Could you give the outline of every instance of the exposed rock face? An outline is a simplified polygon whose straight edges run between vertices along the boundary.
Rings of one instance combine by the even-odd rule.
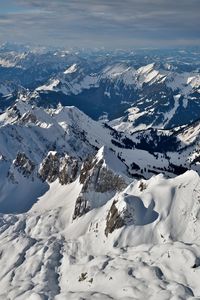
[[[33,172],[35,168],[35,164],[23,153],[21,153],[19,152],[14,162],[14,167],[16,167],[20,173],[22,173],[25,177],[29,177]]]
[[[76,202],[74,211],[73,218],[74,219],[83,215],[92,209],[98,207],[102,205],[102,201],[106,203],[110,196],[114,195],[115,193],[123,190],[127,185],[126,181],[123,177],[119,175],[114,173],[114,171],[109,169],[108,167],[104,165],[104,160],[102,159],[98,161],[95,157],[92,161],[92,159],[87,160],[83,165],[80,174],[80,181],[83,185],[81,193]],[[104,199],[98,201],[98,194],[104,194]],[[107,198],[106,195],[110,195]]]
[[[139,187],[140,191],[142,191],[146,189],[147,188],[147,184],[146,184],[142,181],[140,181]]]
[[[90,207],[89,202],[82,193],[77,199],[76,202],[74,211],[73,216],[73,220],[74,220],[79,217],[80,217],[90,211]]]
[[[121,191],[125,188],[127,184],[125,182],[123,178],[116,174],[115,174],[110,170],[104,167],[100,167],[100,168],[97,181],[96,184],[96,192],[100,192],[102,193],[115,190],[117,191]]]
[[[79,164],[78,160],[68,156],[60,157],[58,153],[56,152],[50,152],[47,156],[43,161],[39,171],[40,176],[44,182],[45,181],[53,182],[57,179],[59,179],[59,181],[62,185],[66,184],[71,183],[75,180],[78,174],[79,170]]]
[[[37,119],[36,114],[35,116],[32,112],[28,112],[22,117],[21,121],[22,119],[22,122],[27,123],[36,123]]]
[[[95,160],[97,159],[91,160],[92,159],[88,160],[84,163],[80,173],[80,181],[83,185],[83,192],[86,192],[89,188],[97,192],[103,193],[114,190],[119,191],[123,190],[127,185],[125,181],[122,177],[110,170],[105,166],[103,165],[105,160],[101,159],[100,161]]]
[[[94,157],[91,157],[89,158],[83,163],[80,173],[80,183],[83,184],[84,184],[86,179],[87,179],[90,172],[96,163],[98,161],[92,158]]]
[[[59,180],[62,185],[66,184],[71,183],[77,178],[79,171],[79,164],[78,160],[71,157],[66,157],[63,159],[61,159],[61,165],[59,171]]]
[[[47,181],[52,182],[54,181],[58,178],[59,174],[59,157],[57,153],[55,152],[49,152],[49,153],[45,159],[43,161],[39,171],[40,176],[43,181],[49,180]]]
[[[21,114],[19,108],[18,110],[17,105],[15,105],[10,109],[8,111],[8,116],[13,118],[17,118],[19,120],[21,118]]]
[[[108,214],[106,218],[106,222],[105,235],[108,236],[108,234],[112,233],[115,229],[119,229],[125,225],[130,225],[141,226],[152,223],[157,219],[158,213],[154,209],[155,204],[152,199],[148,206],[149,207],[145,207],[143,201],[138,197],[124,193],[122,193],[117,200],[115,199],[112,204],[109,210]]]
[[[116,229],[120,228],[125,225],[125,223],[123,219],[120,215],[116,206],[117,200],[114,200],[107,216],[106,221],[105,235],[108,236],[108,234],[113,232]]]

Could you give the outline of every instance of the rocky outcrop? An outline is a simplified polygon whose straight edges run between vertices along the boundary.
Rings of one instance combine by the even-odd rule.
[[[9,169],[7,175],[8,180],[14,184],[18,184],[18,180],[17,177],[18,177],[17,173],[23,174],[22,175],[23,177],[28,178],[32,177],[32,181],[35,168],[36,167],[34,163],[27,157],[25,153],[19,152],[18,153],[15,160],[10,164]],[[7,161],[6,160],[6,159],[2,156],[1,160]]]
[[[104,193],[106,192],[115,190],[116,192],[118,191],[122,191],[127,185],[125,181],[122,177],[118,175],[113,173],[114,172],[110,170],[102,166],[101,166],[99,170],[98,177],[96,184],[95,191],[97,192]]]
[[[127,185],[123,177],[118,174],[116,174],[105,165],[104,167],[104,160],[102,159],[98,161],[95,157],[93,160],[90,159],[86,161],[83,165],[81,169],[80,176],[80,181],[83,185],[83,192],[85,192],[89,189],[91,189],[95,191],[96,192],[103,193],[114,190],[119,191],[123,190]]]
[[[80,172],[80,183],[83,184],[81,193],[76,202],[73,217],[75,219],[85,214],[92,209],[100,206],[106,203],[110,197],[114,196],[115,193],[123,190],[127,185],[125,178],[120,175],[116,173],[106,165],[104,159],[97,159],[95,156],[94,159],[88,159],[83,165]]]
[[[114,200],[112,204],[106,219],[106,222],[105,235],[108,236],[108,234],[113,232],[116,229],[120,228],[125,225],[125,223],[122,217],[121,217],[119,212],[116,206],[117,200]]]
[[[39,170],[39,174],[42,180],[44,181],[53,182],[58,178],[59,174],[59,157],[57,153],[55,152],[49,152],[47,156],[43,161],[41,165]]]
[[[14,167],[18,169],[19,172],[23,174],[23,176],[28,177],[32,174],[35,168],[35,164],[27,157],[25,153],[20,153],[20,151],[17,155],[16,159],[14,161]]]
[[[88,212],[90,211],[91,207],[90,208],[90,203],[87,198],[84,194],[82,194],[77,198],[74,211],[73,216],[73,220],[77,219],[77,218],[82,216]]]
[[[43,161],[40,167],[39,172],[40,177],[43,181],[54,182],[57,178],[62,185],[66,184],[71,183],[77,178],[79,171],[79,163],[77,159],[70,157],[66,155],[64,157],[60,157],[60,155],[56,152],[49,152],[47,156]]]
[[[149,224],[155,221],[158,217],[158,213],[154,209],[155,204],[152,199],[147,207],[145,207],[142,199],[136,196],[125,194],[127,193],[121,193],[118,198],[113,201],[108,212],[106,219],[105,235],[111,234],[115,229],[119,229],[125,225],[130,225],[141,226]]]
[[[93,158],[95,157],[90,157],[83,163],[80,173],[80,183],[83,184],[84,184],[89,175],[90,172],[93,168],[97,162],[97,160]]]
[[[80,167],[80,165],[77,159],[67,156],[62,159],[61,158],[59,173],[59,180],[62,185],[66,184],[71,183],[76,179],[79,173]]]
[[[37,118],[35,114],[34,114],[30,111],[26,113],[25,113],[21,119],[22,122],[25,123],[35,123],[37,122]]]

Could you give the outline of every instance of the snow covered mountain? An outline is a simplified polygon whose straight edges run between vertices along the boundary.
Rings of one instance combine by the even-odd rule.
[[[148,297],[153,300],[158,297],[166,299],[180,298],[185,299],[199,299],[199,258],[200,254],[198,233],[200,224],[199,219],[199,203],[200,181],[199,176],[193,170],[188,172],[174,179],[166,179],[160,175],[155,176],[148,180],[135,180],[115,195],[100,205],[93,207],[83,215],[75,219],[73,217],[78,197],[83,186],[79,178],[70,184],[60,186],[58,179],[49,184],[49,190],[38,198],[37,202],[25,213],[16,215],[10,214],[1,214],[0,241],[2,273],[0,283],[0,299],[84,299],[143,299]],[[97,155],[97,159],[101,159],[102,151]]]
[[[198,49],[183,51],[176,50],[172,51],[124,51],[117,51],[113,52],[97,51],[89,52],[70,50],[63,50],[23,47],[18,49],[14,44],[13,51],[11,45],[3,45],[0,49],[0,83],[11,82],[28,89],[27,94],[37,99],[39,105],[46,107],[51,106],[56,107],[60,101],[63,105],[74,105],[94,119],[104,118],[111,120],[110,124],[121,131],[131,133],[135,131],[151,127],[168,129],[172,127],[186,124],[196,121],[199,117],[200,112],[199,103],[200,77],[199,53]],[[3,110],[15,101],[16,95],[7,104],[1,100],[0,94],[0,108]]]
[[[161,56],[156,53],[151,55],[124,52],[109,53],[69,52],[62,50],[31,49],[6,44],[0,47],[0,146],[0,300],[77,300],[184,299],[199,299],[200,253],[200,123],[198,119],[199,99],[199,74],[198,55],[172,53]],[[120,118],[109,121],[113,109],[112,115]],[[101,121],[93,120],[103,116]],[[85,114],[86,110],[94,119]],[[6,75],[3,81],[1,74]]]
[[[19,183],[18,177],[22,177],[24,186],[24,180],[35,189],[33,182],[35,177],[37,182],[41,164],[47,165],[57,174],[59,169],[65,168],[68,163],[76,168],[80,169],[80,164],[96,154],[97,150],[104,146],[112,151],[114,155],[118,157],[118,164],[123,164],[128,176],[136,176],[148,178],[163,171],[168,176],[172,177],[176,174],[180,174],[191,168],[199,172],[199,122],[192,125],[171,131],[155,130],[151,130],[137,133],[128,136],[113,129],[109,126],[95,121],[91,119],[75,107],[64,107],[60,106],[56,109],[44,109],[32,105],[25,100],[21,99],[0,116],[0,136],[1,174],[2,178],[1,183],[3,190],[7,184],[8,186],[7,192],[2,194],[1,199],[2,205],[0,211],[6,211],[7,207],[12,207],[12,199],[11,194],[15,191],[16,198],[23,200],[27,204],[26,196],[21,197],[24,192]],[[37,188],[37,193],[41,194],[46,187],[42,184],[41,189]],[[43,179],[45,180],[51,177],[47,172]],[[23,210],[21,202],[18,208]],[[24,173],[27,174],[27,178],[24,179]]]
[[[82,109],[81,102],[85,100],[87,104],[91,102],[92,108],[85,112],[93,117],[97,117],[106,112],[109,119],[120,115],[120,118],[111,122],[115,127],[127,132],[132,132],[136,130],[153,126],[156,127],[168,128],[190,122],[197,119],[199,115],[199,106],[200,76],[198,71],[190,72],[179,72],[169,69],[160,66],[153,63],[141,67],[137,69],[126,63],[116,63],[101,69],[95,73],[90,73],[82,67],[73,65],[63,73],[50,80],[47,84],[41,86],[36,89],[42,99],[55,98],[57,93],[62,100],[63,95],[66,102],[74,101],[75,104]],[[112,112],[107,107],[107,103],[112,104]],[[124,106],[129,107],[128,110],[123,113]],[[90,99],[93,94],[93,100]]]

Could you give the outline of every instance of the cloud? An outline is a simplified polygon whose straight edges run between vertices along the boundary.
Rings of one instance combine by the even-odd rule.
[[[5,0],[1,0],[0,9],[0,41],[8,40],[28,43],[66,46],[91,47],[98,46],[126,48],[127,47],[146,47],[150,46],[161,47],[187,45],[199,43],[200,37],[199,29],[200,25],[199,15],[200,5],[199,0],[128,0],[64,0],[9,0],[9,6]]]

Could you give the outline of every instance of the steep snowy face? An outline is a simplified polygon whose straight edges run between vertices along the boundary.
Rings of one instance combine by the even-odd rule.
[[[126,165],[116,157],[118,147],[114,145],[112,141],[118,141],[111,135],[112,129],[105,127],[101,124],[92,120],[74,107],[59,107],[55,109],[46,110],[30,105],[30,103],[19,100],[16,104],[1,115],[0,122],[0,155],[1,181],[0,212],[23,212],[30,208],[40,195],[49,188],[49,184],[57,180],[63,185],[69,184],[73,182],[80,176],[80,181],[82,185],[84,175],[82,169],[88,164],[87,159],[91,157],[92,163],[91,167],[93,175],[91,181],[94,179],[97,172],[101,182],[102,187],[104,179],[104,190],[110,175],[107,175],[106,166],[112,164],[110,177],[114,176],[113,183],[108,190],[113,192],[117,190],[116,183],[123,185],[123,179],[113,173],[120,168],[124,175],[126,170]],[[100,151],[102,158],[93,158],[97,151],[104,145],[111,148],[113,144],[113,150],[105,150]],[[83,189],[87,190],[86,186],[89,185],[89,174],[86,174],[86,182]],[[33,191],[27,202],[28,189]],[[98,190],[95,183],[91,190]],[[15,200],[10,196],[15,192]],[[99,192],[104,193],[104,191],[99,188]]]
[[[167,76],[167,72],[156,70],[155,65],[154,63],[148,65],[140,67],[136,72],[137,80],[138,87],[142,87],[145,84],[150,84],[159,83],[157,84],[164,82]]]
[[[84,185],[80,184],[80,178],[69,184],[61,186],[57,180],[50,184],[48,191],[38,198],[37,202],[27,213],[19,215],[1,215],[0,239],[1,261],[3,265],[0,283],[0,298],[7,297],[13,300],[18,299],[24,300],[28,298],[45,299],[77,299],[81,298],[94,299],[126,299],[134,298],[137,293],[137,299],[149,298],[154,300],[159,294],[169,300],[175,297],[186,299],[198,298],[199,292],[199,270],[200,242],[198,234],[200,228],[199,213],[200,206],[199,201],[200,179],[196,172],[191,171],[174,179],[166,179],[161,175],[155,176],[148,181],[144,180],[134,181],[105,202],[100,202],[88,212],[78,218],[73,219],[74,208],[78,197]],[[101,149],[95,159],[102,155],[103,149]],[[25,161],[24,157],[18,160]]]
[[[64,74],[69,74],[73,73],[77,71],[77,66],[78,65],[74,64],[73,65],[69,67],[69,68],[64,71]]]
[[[49,183],[57,180],[62,184],[68,184],[74,182],[79,175],[80,181],[83,186],[83,190],[77,202],[77,208],[73,218],[78,217],[98,204],[91,199],[104,195],[104,202],[116,192],[121,190],[127,182],[123,175],[128,176],[148,178],[155,174],[162,172],[171,177],[182,173],[191,168],[200,172],[199,157],[199,145],[198,124],[194,130],[196,137],[187,141],[183,139],[189,129],[185,128],[173,131],[161,131],[150,130],[127,137],[127,136],[91,119],[74,107],[64,107],[60,106],[56,109],[45,110],[32,105],[28,102],[20,100],[0,116],[0,155],[1,181],[0,212],[23,212],[30,208],[33,204],[49,187]],[[32,196],[28,197],[29,193],[28,188],[32,191]],[[16,202],[11,196],[15,192]]]
[[[178,131],[177,132],[177,137],[181,142],[182,148],[186,155],[188,155],[188,162],[189,160],[191,166],[195,166],[193,169],[198,171],[199,173],[200,163],[200,153],[199,149],[200,141],[200,122],[198,121],[196,122],[195,122],[190,125],[186,126],[182,129]]]
[[[200,122],[198,121],[190,125],[187,126],[186,125],[184,129],[179,131],[177,136],[181,141],[183,143],[187,145],[190,144],[198,143],[200,136]]]
[[[198,299],[200,295],[199,279],[200,275],[200,168],[200,126],[198,121],[171,129],[180,116],[191,121],[198,115],[199,103],[199,87],[198,60],[186,62],[185,66],[171,57],[162,59],[157,55],[152,56],[127,54],[85,54],[81,57],[66,51],[48,52],[44,50],[16,49],[11,53],[7,44],[0,48],[0,67],[7,80],[18,82],[30,90],[19,90],[18,83],[15,91],[9,90],[9,85],[0,85],[0,159],[0,299],[21,300],[34,299],[64,300],[86,300],[173,299]],[[96,122],[74,106],[62,106],[66,103],[89,108],[96,119],[104,113],[104,120]],[[104,121],[110,117],[111,112],[121,118],[108,123]]]
[[[106,235],[111,234],[115,229],[123,227],[125,225],[130,226],[131,230],[127,227],[120,236],[121,240],[119,243],[124,243],[123,239],[126,235],[128,229],[130,236],[130,245],[144,242],[147,243],[156,243],[174,241],[178,240],[184,242],[199,243],[200,241],[195,239],[197,238],[196,234],[200,225],[198,217],[199,211],[199,197],[200,179],[197,173],[193,171],[188,171],[182,175],[173,179],[166,180],[161,174],[151,178],[147,181],[141,180],[129,186],[111,202],[109,211],[106,220],[106,227],[105,231]]]

